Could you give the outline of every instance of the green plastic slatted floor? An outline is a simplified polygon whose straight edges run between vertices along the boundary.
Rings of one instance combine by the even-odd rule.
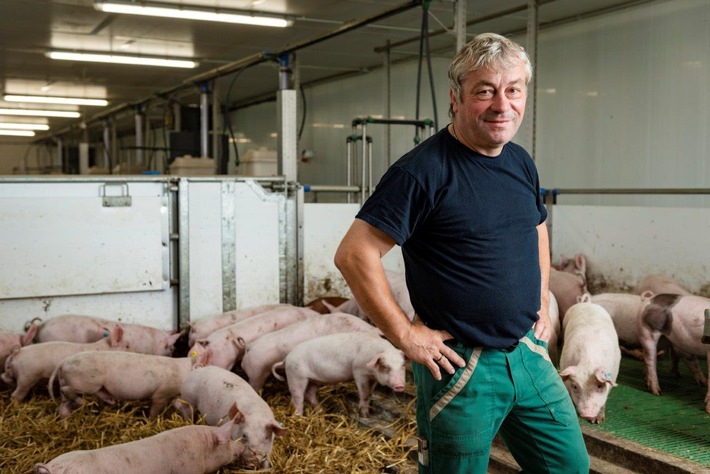
[[[682,458],[710,467],[710,415],[704,411],[704,398],[708,388],[696,384],[690,371],[683,360],[680,364],[680,379],[669,374],[669,363],[666,358],[659,359],[658,372],[662,396],[655,396],[646,389],[644,377],[643,362],[624,356],[622,360],[618,381],[618,386],[612,389],[606,408],[606,421],[599,425],[587,425],[616,436]],[[707,377],[708,373],[706,362],[702,360],[701,367]]]

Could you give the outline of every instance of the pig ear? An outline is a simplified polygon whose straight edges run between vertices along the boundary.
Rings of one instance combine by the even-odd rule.
[[[577,367],[575,366],[570,366],[568,367],[567,367],[563,370],[559,372],[559,375],[563,378],[561,379],[565,380],[570,377],[575,375],[577,372]]]
[[[183,334],[179,332],[177,333],[171,334],[171,335],[167,337],[166,341],[167,341],[169,345],[174,345],[177,341],[182,335]]]
[[[369,368],[372,368],[376,366],[380,360],[384,355],[384,353],[380,353],[376,355],[365,365]]]
[[[604,383],[609,383],[612,387],[616,387],[617,385],[612,379],[612,373],[602,368],[600,368],[596,370],[595,375],[598,381]]]
[[[229,419],[235,424],[239,424],[243,422],[244,420],[244,415],[238,408],[236,403],[237,402],[233,403],[229,410],[228,415]]]
[[[653,297],[654,295],[654,293],[650,290],[645,290],[640,296],[643,301],[647,300]]]
[[[220,444],[224,444],[230,441],[232,433],[232,428],[234,424],[232,419],[213,431],[213,444],[216,446]]]
[[[38,331],[39,327],[33,323],[32,323],[27,330],[26,334],[22,336],[21,341],[21,345],[24,346],[29,344],[32,343]]]
[[[575,257],[575,264],[576,268],[580,271],[582,275],[584,275],[586,280],[586,256],[582,253],[578,253]]]
[[[321,301],[321,302],[329,311],[331,313],[337,312],[337,307],[336,307],[333,305],[324,300]]]
[[[285,435],[287,433],[287,429],[283,427],[277,422],[272,422],[268,427],[269,429],[270,427],[276,437],[280,437]]]

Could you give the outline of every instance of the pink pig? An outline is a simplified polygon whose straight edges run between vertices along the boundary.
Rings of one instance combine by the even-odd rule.
[[[302,415],[304,398],[313,406],[317,406],[317,393],[318,385],[340,383],[354,380],[358,389],[359,397],[359,414],[365,418],[368,414],[369,399],[376,382],[389,387],[398,392],[405,390],[405,357],[403,352],[393,346],[389,341],[374,334],[356,332],[352,333],[341,333],[323,336],[308,340],[298,345],[286,356],[285,360],[274,365],[271,372],[279,379],[284,379],[275,372],[280,368],[284,367],[296,415]]]
[[[621,357],[616,331],[610,315],[602,306],[589,302],[589,297],[584,297],[583,301],[572,306],[568,310],[562,323],[564,338],[564,342],[560,356],[560,374],[570,394],[577,411],[581,417],[593,423],[599,423],[605,421],[605,405],[611,388],[616,386],[616,379],[618,375]]]
[[[67,314],[58,316],[41,323],[37,337],[38,342],[58,341],[75,342],[94,342],[102,338],[102,332],[96,328],[100,327],[107,328],[111,332],[118,323],[123,327],[125,343],[129,346],[128,350],[145,354],[166,355],[172,355],[175,343],[181,334],[138,324],[120,322],[97,317]]]
[[[211,364],[229,370],[242,358],[246,345],[266,334],[314,316],[321,317],[320,313],[308,308],[289,306],[272,309],[218,330],[209,335],[203,342],[212,350],[213,356]]]
[[[554,267],[550,269],[549,283],[549,287],[556,299],[559,309],[560,320],[563,321],[566,311],[573,305],[577,303],[578,299],[587,292],[586,269],[586,257],[582,254],[578,254],[575,259],[568,262],[561,270]]]
[[[415,311],[412,305],[404,274],[389,270],[386,270],[385,273],[392,293],[397,303],[410,320],[413,320],[415,316]],[[367,314],[361,309],[357,301],[352,298],[335,307],[326,303],[323,304],[333,312],[342,312],[352,314],[364,320],[369,321]]]
[[[691,294],[689,291],[669,276],[662,274],[652,274],[644,277],[639,281],[635,292],[640,295],[648,291],[652,292],[654,294],[662,294],[666,293],[671,294],[687,295]]]
[[[261,389],[266,379],[271,372],[271,367],[276,363],[283,360],[295,346],[309,339],[330,334],[345,332],[367,332],[377,334],[382,334],[376,327],[352,314],[342,313],[333,313],[317,317],[312,317],[279,330],[262,336],[246,346],[246,351],[240,365],[248,377],[249,384],[257,391]]]
[[[60,416],[65,419],[75,409],[83,404],[82,394],[91,394],[112,405],[118,400],[152,400],[149,416],[153,419],[180,393],[180,387],[184,379],[193,368],[207,364],[211,356],[211,351],[197,344],[191,349],[188,357],[180,358],[125,352],[86,352],[75,354],[62,361],[50,378],[49,387],[53,398],[52,387],[54,377],[58,380],[62,397],[62,402],[58,410]]]
[[[109,336],[92,343],[77,343],[58,341],[39,343],[24,347],[9,356],[6,362],[6,370],[1,377],[4,382],[11,384],[14,379],[17,387],[11,397],[18,401],[23,400],[31,388],[43,379],[48,379],[60,363],[66,358],[79,352],[117,350],[126,350],[126,346],[123,342],[123,328],[118,324],[110,335],[107,329],[101,329]]]
[[[232,426],[235,420],[231,420],[220,427],[197,425],[185,426],[168,430],[147,438],[111,446],[90,450],[73,451],[61,455],[46,464],[36,464],[34,468],[35,474],[118,474],[135,473],[168,474],[174,473],[187,474],[200,474],[214,472],[240,458],[245,448],[241,440],[231,440]],[[238,412],[235,417],[240,418]]]
[[[291,307],[291,305],[285,304],[263,304],[265,305],[254,306],[215,315],[200,319],[190,324],[189,338],[188,342],[191,347],[196,342],[203,340],[212,333],[222,328],[236,323],[253,316],[280,307]]]
[[[710,299],[694,295],[661,294],[653,297],[650,302],[644,309],[639,319],[640,340],[643,348],[647,386],[656,396],[661,394],[656,368],[656,358],[657,344],[660,337],[664,335],[678,354],[689,360],[689,365],[697,383],[703,385],[708,384],[705,400],[705,411],[710,413],[710,373],[707,379],[700,369],[696,357],[710,358],[710,345],[703,344],[701,340],[703,335],[705,310],[710,307]]]
[[[38,330],[38,327],[32,323],[25,334],[10,333],[0,332],[0,375],[4,371],[5,363],[8,356],[17,348],[26,346],[32,343]]]
[[[198,413],[204,416],[206,424],[218,425],[226,419],[231,406],[237,406],[241,418],[233,425],[232,434],[233,439],[241,438],[246,445],[244,459],[252,464],[270,467],[268,459],[272,450],[274,437],[281,437],[287,432],[275,419],[271,408],[241,377],[227,370],[214,366],[209,366],[194,370],[186,377],[181,387],[180,398],[174,402],[175,408],[179,410],[184,418],[192,420]]]

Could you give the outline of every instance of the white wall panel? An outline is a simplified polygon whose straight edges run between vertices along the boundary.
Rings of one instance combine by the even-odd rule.
[[[556,205],[553,210],[552,247],[553,261],[559,261],[562,256],[571,257],[580,252],[587,256],[591,280],[616,288],[633,288],[642,276],[655,273],[663,273],[676,279],[694,293],[710,285],[710,253],[708,249],[708,236],[710,232],[710,209],[688,208],[669,208],[610,206]]]
[[[710,62],[707,57],[710,46],[710,3],[704,0],[685,0],[654,3],[546,30],[540,36],[537,67],[538,101],[536,158],[544,187],[668,188],[708,187],[710,183],[710,142],[707,131],[710,124]],[[707,206],[710,202],[707,197],[628,196],[612,198],[614,202],[634,205]],[[588,196],[565,197],[565,203],[602,203],[601,199]]]
[[[337,248],[346,232],[350,227],[359,208],[359,204],[304,204],[304,303],[323,296],[336,296],[351,297],[351,293],[338,269],[334,265],[333,261]],[[404,266],[400,247],[395,245],[383,259],[383,266],[387,269],[403,273]]]
[[[0,273],[0,298],[11,298],[162,290],[169,285],[167,271],[168,218],[166,189],[163,183],[124,183],[99,181],[71,183],[63,182],[25,182],[3,183],[0,192],[0,266],[6,270]],[[110,196],[130,194],[130,205],[123,207],[107,207],[103,205],[102,195]]]
[[[189,294],[190,314],[194,320],[196,315],[205,315],[218,314],[222,312],[222,202],[221,183],[215,181],[209,182],[190,181],[188,191],[189,211],[188,215],[189,221]]]

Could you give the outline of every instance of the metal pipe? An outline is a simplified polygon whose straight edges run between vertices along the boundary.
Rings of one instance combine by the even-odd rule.
[[[412,0],[395,6],[376,15],[359,20],[350,21],[343,24],[331,31],[315,37],[294,44],[274,53],[264,52],[257,53],[234,62],[219,67],[184,80],[182,83],[159,92],[130,104],[122,104],[99,113],[86,119],[86,123],[92,123],[104,118],[143,104],[158,98],[164,98],[180,90],[203,82],[212,80],[244,68],[261,63],[286,53],[290,53],[316,44],[375,22],[420,6],[422,2],[421,0]],[[70,131],[73,125],[49,135],[56,135]],[[45,137],[38,137],[39,140]]]
[[[64,163],[63,144],[63,137],[59,136],[58,138],[57,136],[57,153],[58,161],[61,167],[62,172],[66,173],[68,168],[66,164]]]
[[[527,11],[528,15],[527,20],[527,51],[530,61],[534,68],[536,65],[538,38],[538,31],[539,27],[538,20],[538,0],[528,0]],[[527,86],[528,90],[527,99],[527,108],[531,117],[528,127],[528,140],[530,144],[530,154],[535,160],[536,126],[536,86],[537,82],[533,74],[530,82]]]
[[[584,188],[564,188],[560,189],[552,189],[553,194],[603,194],[607,195],[611,194],[620,195],[646,194],[651,195],[676,195],[705,194],[710,194],[710,188],[662,188],[658,189],[626,188],[611,189],[593,188],[584,189]]]
[[[201,84],[200,107],[200,131],[201,157],[205,158],[210,156],[209,148],[209,87],[207,81]]]
[[[136,165],[143,165],[143,150],[144,146],[143,127],[143,120],[144,116],[140,108],[137,106],[135,116],[135,157],[135,161]],[[129,163],[129,170],[131,167]]]
[[[366,144],[367,134],[367,127],[366,123],[362,123],[362,152],[361,175],[360,183],[361,185],[361,197],[360,201],[361,207],[364,203],[366,198],[366,176],[367,154],[367,148]]]
[[[454,25],[456,40],[456,53],[465,45],[467,38],[466,32],[467,26],[466,22],[467,14],[467,0],[456,0],[455,18]],[[429,35],[431,38],[431,33]]]
[[[358,186],[349,186],[327,185],[304,185],[303,188],[305,192],[341,192],[351,194],[349,193],[358,192],[362,189]]]
[[[355,141],[354,141],[352,136],[349,136],[346,141],[346,183],[347,187],[352,187],[352,154]],[[347,196],[347,203],[351,203],[351,195],[350,192]]]
[[[109,120],[105,118],[104,122],[103,137],[103,146],[104,166],[107,170],[111,170],[111,160],[110,151],[111,143],[110,132],[111,132]]]

